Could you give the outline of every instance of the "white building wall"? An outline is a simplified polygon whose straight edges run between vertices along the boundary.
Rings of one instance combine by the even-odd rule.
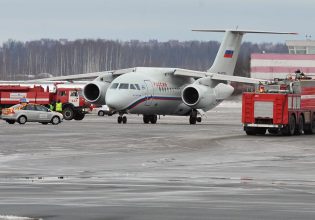
[[[294,76],[294,72],[299,69],[307,75],[315,78],[315,55],[308,55],[286,54],[251,54],[251,77],[255,78],[264,79],[285,78],[289,76],[290,74]]]

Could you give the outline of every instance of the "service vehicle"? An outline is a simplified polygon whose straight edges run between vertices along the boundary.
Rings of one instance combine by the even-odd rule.
[[[18,122],[20,124],[24,124],[27,122],[38,122],[44,124],[46,124],[51,123],[55,125],[59,124],[63,120],[63,116],[61,113],[52,111],[46,107],[38,104],[30,103],[22,103],[13,106],[9,108],[6,108],[2,109],[2,113],[1,118],[10,124],[15,124],[13,123]]]
[[[26,98],[32,103],[40,104],[48,106],[50,104],[54,105],[59,100],[62,104],[62,113],[65,120],[82,120],[85,116],[86,113],[90,111],[91,104],[86,101],[85,100],[81,92],[82,88],[78,87],[67,87],[67,85],[57,83],[49,86],[39,85],[22,85],[24,84],[16,85],[0,85],[0,108],[6,108],[19,103],[21,98]]]
[[[96,109],[98,116],[103,116],[107,115],[111,116],[111,113],[108,106],[106,105],[102,105],[101,107],[97,108]]]
[[[305,76],[301,77],[295,77],[294,80],[291,76],[282,80],[278,79],[261,83],[256,86],[255,91],[242,93],[242,121],[244,129],[247,135],[254,135],[258,134],[263,135],[267,131],[271,134],[294,135],[307,134],[311,134],[315,133],[315,80]]]

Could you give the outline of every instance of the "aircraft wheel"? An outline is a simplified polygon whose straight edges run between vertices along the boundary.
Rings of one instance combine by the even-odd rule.
[[[118,116],[117,121],[120,125],[121,124],[123,119],[122,120],[122,116]]]
[[[190,114],[189,123],[192,124],[196,124],[197,120],[197,111],[194,109],[193,108]]]
[[[150,122],[150,118],[149,117],[144,115],[143,117],[143,121],[146,125],[147,124]]]
[[[202,118],[201,117],[197,117],[197,122],[199,122],[199,124],[202,120]]]
[[[122,118],[122,123],[125,124],[127,123],[127,118],[128,117],[124,116]]]
[[[190,116],[189,121],[190,124],[196,124],[197,120],[197,117]]]
[[[157,120],[157,115],[153,115],[150,117],[150,121],[152,124],[156,124]]]

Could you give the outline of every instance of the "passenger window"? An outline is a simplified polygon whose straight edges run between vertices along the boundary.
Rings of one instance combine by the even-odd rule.
[[[128,89],[129,88],[129,84],[126,83],[122,83],[119,85],[119,89]]]
[[[48,109],[47,108],[43,106],[38,105],[36,106],[35,106],[37,111],[41,111],[48,112]]]
[[[139,89],[140,91],[140,86],[137,84],[135,84],[135,85],[138,91]]]
[[[118,87],[118,83],[114,83],[113,85],[112,83],[111,89],[116,89]]]
[[[136,90],[136,86],[135,88],[134,84],[130,84],[130,89],[135,90]]]
[[[35,106],[33,105],[27,105],[22,109],[27,110],[35,110]]]

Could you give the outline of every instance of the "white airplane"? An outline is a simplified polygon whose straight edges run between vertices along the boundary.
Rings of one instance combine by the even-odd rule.
[[[194,30],[192,31],[215,32],[226,32],[212,67],[205,72],[175,68],[166,68],[138,67],[94,74],[93,76],[100,74],[95,80],[89,83],[84,87],[83,92],[84,97],[90,102],[94,104],[107,105],[112,113],[118,113],[118,123],[127,123],[127,119],[126,114],[139,114],[143,115],[143,122],[155,124],[159,115],[170,115],[189,116],[189,124],[195,124],[202,121],[200,115],[216,106],[233,93],[234,89],[230,84],[231,81],[246,83],[258,83],[263,80],[234,76],[233,74],[240,49],[242,37],[246,33],[283,34],[295,34],[297,33],[261,31],[235,30]],[[86,79],[89,74],[82,74],[81,78]],[[75,79],[80,78],[78,74]],[[63,81],[63,78],[58,79]]]

